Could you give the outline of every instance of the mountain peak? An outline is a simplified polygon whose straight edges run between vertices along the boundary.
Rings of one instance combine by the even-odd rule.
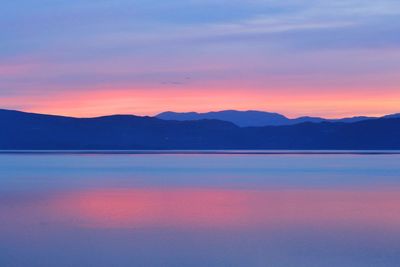
[[[203,113],[193,112],[183,112],[183,113],[168,111],[159,114],[155,116],[160,119],[167,120],[186,121],[191,120],[214,119],[228,121],[242,127],[278,126],[291,125],[309,122],[313,123],[330,122],[336,122],[349,123],[362,121],[372,119],[376,119],[376,117],[359,116],[335,119],[329,119],[318,117],[304,116],[292,119],[290,119],[283,115],[278,113],[262,111],[252,110],[241,111],[237,110],[223,110],[219,111],[215,111]],[[400,113],[385,116],[382,118],[400,118]]]
[[[281,114],[261,111],[251,110],[244,111],[232,110],[222,110],[220,111],[213,111],[204,113],[190,112],[185,112],[181,113],[168,111],[156,115],[157,118],[167,120],[172,120],[181,121],[192,120],[213,119],[227,121],[231,122],[241,127],[255,126],[278,125],[284,125],[290,120]]]

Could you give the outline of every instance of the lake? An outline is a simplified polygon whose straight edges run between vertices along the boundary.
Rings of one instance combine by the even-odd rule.
[[[329,151],[323,153],[281,152],[228,152],[184,153],[140,152],[93,153],[83,151],[79,153],[29,153],[0,153],[0,267],[18,266],[99,266],[210,267],[214,266],[263,267],[400,267],[400,155],[395,153],[353,152],[338,153]]]

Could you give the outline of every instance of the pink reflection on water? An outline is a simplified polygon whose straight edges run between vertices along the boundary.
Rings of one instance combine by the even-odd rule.
[[[345,226],[356,227],[361,226],[387,228],[394,230],[400,230],[400,195],[398,191],[383,190],[377,191],[303,190],[267,191],[241,190],[197,189],[186,188],[185,189],[111,189],[65,193],[56,197],[50,207],[52,214],[71,223],[86,227],[134,228],[139,227],[161,227],[165,226],[180,227],[213,227],[217,228],[248,227],[286,227],[303,225],[324,227]]]

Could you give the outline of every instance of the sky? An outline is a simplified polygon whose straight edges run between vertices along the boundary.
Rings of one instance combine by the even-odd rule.
[[[360,115],[375,116],[400,112],[400,0],[287,0],[283,1],[273,0],[91,0],[80,1],[60,0],[14,0],[1,2],[0,17],[0,108],[85,117],[112,114],[154,115],[164,111],[205,111],[231,109],[244,110],[262,110],[281,113],[291,117],[309,115],[333,118]]]

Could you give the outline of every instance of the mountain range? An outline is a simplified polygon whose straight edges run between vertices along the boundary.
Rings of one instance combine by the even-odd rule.
[[[300,149],[304,150],[333,149],[350,149],[354,150],[381,149],[400,149],[400,118],[389,118],[370,119],[354,122],[322,122],[318,123],[306,122],[293,125],[254,127],[240,127],[230,122],[218,120],[170,121],[152,117],[142,117],[130,115],[116,115],[92,118],[78,118],[28,113],[18,111],[0,110],[0,150],[60,150],[111,149],[115,150],[152,149],[166,150],[171,149]]]
[[[211,112],[204,113],[190,112],[179,113],[168,111],[156,115],[157,118],[168,120],[186,121],[191,120],[214,119],[232,122],[238,126],[243,127],[277,126],[292,125],[307,122],[312,122],[316,123],[321,122],[343,122],[348,123],[361,121],[371,119],[375,119],[378,117],[371,117],[361,116],[337,119],[327,119],[319,117],[313,117],[307,116],[291,119],[281,114],[268,112],[251,110],[247,111],[227,110]],[[382,118],[400,118],[400,113],[385,116]]]

